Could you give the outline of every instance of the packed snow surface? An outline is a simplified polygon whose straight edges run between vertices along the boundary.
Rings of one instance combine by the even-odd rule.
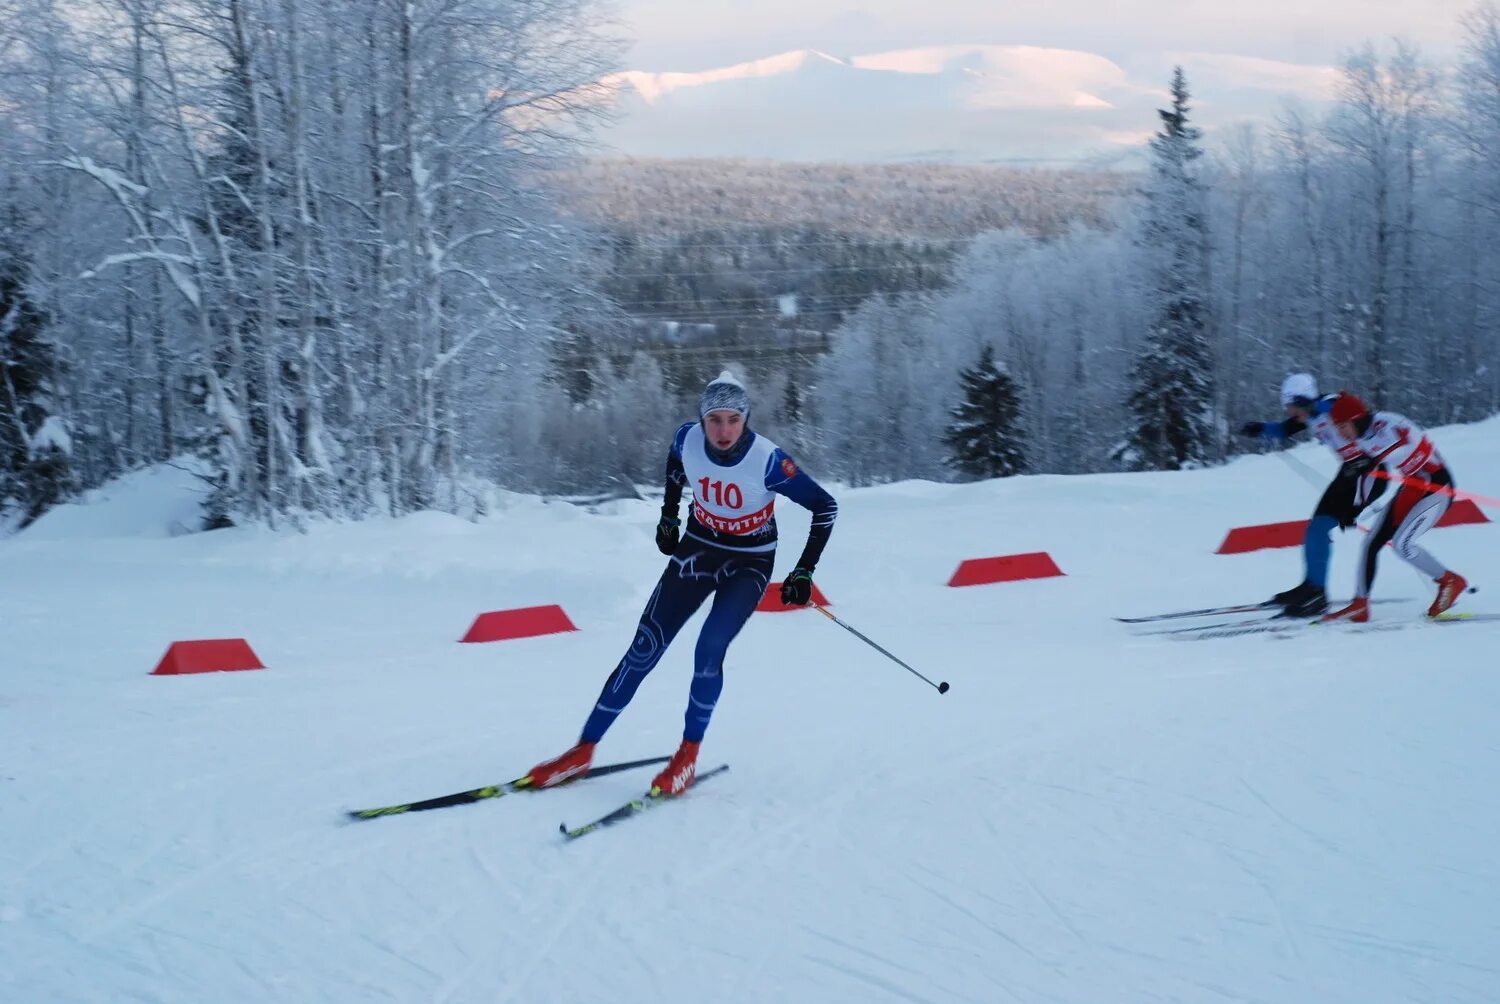
[[[757,614],[735,645],[700,765],[733,768],[658,811],[565,845],[556,824],[589,820],[643,790],[648,770],[446,810],[348,824],[342,812],[503,781],[570,744],[660,572],[649,502],[618,503],[595,512],[516,496],[477,524],[437,514],[282,532],[251,528],[185,535],[200,484],[172,468],[134,475],[0,545],[0,1001],[11,1002],[824,1002],[1490,1002],[1500,999],[1500,624],[1420,624],[1432,588],[1387,552],[1376,588],[1388,632],[1328,629],[1187,643],[1135,635],[1109,617],[1261,598],[1301,576],[1296,551],[1214,555],[1229,526],[1305,517],[1319,492],[1274,456],[1183,474],[1021,478],[969,486],[906,483],[841,493],[841,518],[816,579],[842,617],[953,690],[942,697],[815,613]],[[600,762],[670,753],[682,727],[695,621],[600,747]],[[268,670],[173,677],[147,675],[172,639],[247,637]],[[456,643],[479,611],[560,602],[579,632],[487,646]],[[1500,495],[1500,421],[1437,432],[1461,486]],[[1067,577],[965,589],[944,586],[961,558],[1048,550]],[[1429,548],[1483,586],[1500,566],[1500,524],[1436,530]],[[800,550],[806,514],[783,505],[782,573]],[[1358,535],[1336,540],[1334,591],[1349,591]],[[1298,457],[1331,474],[1332,457],[1308,447]],[[1465,607],[1500,611],[1497,597],[1481,591]]]

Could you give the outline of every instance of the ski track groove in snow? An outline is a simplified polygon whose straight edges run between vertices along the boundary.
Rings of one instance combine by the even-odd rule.
[[[919,996],[909,992],[902,987],[881,978],[859,968],[813,954],[806,954],[802,957],[816,965],[822,966],[838,974],[855,980],[889,997],[911,1002],[915,1004],[932,1004],[933,998]]]
[[[1261,890],[1274,918],[1276,926],[1288,954],[1295,962],[1298,968],[1298,982],[1303,989],[1312,989],[1312,981],[1306,967],[1306,960],[1283,905],[1272,887],[1260,873],[1227,846],[1220,844],[1218,850]]]
[[[1248,781],[1239,776],[1238,781],[1247,792],[1274,817],[1318,846],[1329,853],[1336,854],[1340,852],[1339,846],[1299,823],[1278,809]]]

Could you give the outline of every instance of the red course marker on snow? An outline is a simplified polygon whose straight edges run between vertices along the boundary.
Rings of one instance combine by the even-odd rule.
[[[780,599],[781,582],[772,582],[756,608],[756,612],[787,612],[808,609],[811,607],[785,605]],[[831,605],[815,582],[812,587],[811,602],[824,606]]]
[[[173,642],[151,675],[180,675],[227,671],[257,670],[265,668],[245,639],[220,639],[216,640],[194,640]]]
[[[1302,544],[1310,520],[1293,521],[1233,528],[1228,533],[1216,553],[1221,554],[1232,554],[1247,553],[1260,550],[1296,547]]]
[[[460,640],[465,643],[477,643],[526,638],[578,630],[559,605],[546,605],[533,607],[483,613],[476,619],[466,635]]]
[[[1062,572],[1046,551],[1014,555],[964,560],[947,583],[950,588],[1064,576]]]
[[[1457,525],[1478,524],[1491,522],[1488,518],[1474,501],[1468,498],[1459,498],[1454,500],[1437,524],[1438,528]]]
[[[1271,549],[1298,547],[1302,545],[1309,522],[1308,519],[1234,528],[1228,533],[1216,553],[1223,554],[1236,554]],[[1463,498],[1454,500],[1438,523],[1437,527],[1489,523],[1489,519],[1471,499]]]

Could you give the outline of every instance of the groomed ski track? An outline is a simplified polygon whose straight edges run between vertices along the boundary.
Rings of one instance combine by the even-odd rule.
[[[841,517],[817,580],[839,615],[953,690],[941,697],[813,612],[756,616],[736,643],[702,761],[734,768],[673,805],[568,845],[556,825],[595,818],[644,789],[649,769],[469,806],[348,824],[343,812],[505,780],[569,745],[655,581],[654,505],[620,502],[599,513],[518,497],[477,525],[435,514],[286,533],[245,530],[167,537],[194,479],[169,469],[137,475],[0,546],[0,1001],[17,1004],[88,1002],[824,1002],[1492,1002],[1500,998],[1500,626],[1238,637],[1187,645],[1136,635],[1110,617],[1252,600],[1291,584],[1301,569],[1295,551],[1213,555],[1229,526],[1305,517],[1318,493],[1273,456],[1197,473],[1028,478],[959,487],[909,483],[840,493]],[[600,748],[602,762],[670,753],[680,733],[696,619]],[[1423,543],[1482,587],[1460,609],[1500,611],[1500,524],[1435,530]],[[268,670],[166,678],[147,675],[173,638],[247,637]],[[456,643],[477,612],[552,602],[564,604],[580,632],[500,644]],[[1462,488],[1500,493],[1500,420],[1434,433]],[[943,586],[961,558],[1048,550],[1067,577],[968,589]],[[1416,618],[1430,588],[1387,552],[1376,595],[1414,600],[1377,608],[1377,619]],[[783,504],[781,575],[800,549],[806,514]],[[1357,535],[1337,538],[1333,592],[1350,590]],[[1299,458],[1331,473],[1332,459],[1310,447]]]

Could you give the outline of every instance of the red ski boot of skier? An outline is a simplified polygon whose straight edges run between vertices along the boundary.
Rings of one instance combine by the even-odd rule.
[[[693,782],[696,775],[696,759],[701,743],[684,740],[665,768],[653,779],[651,791],[652,795],[662,795],[673,796],[683,793]]]
[[[1428,617],[1435,617],[1451,608],[1469,584],[1465,578],[1451,571],[1446,571],[1437,581],[1438,588],[1436,596],[1428,611]]]
[[[595,744],[581,742],[558,757],[542,762],[531,769],[527,776],[529,780],[528,787],[547,788],[568,782],[584,775],[591,767]]]
[[[1356,623],[1367,623],[1370,618],[1368,597],[1357,597],[1349,605],[1339,610],[1327,614],[1321,618],[1322,623],[1346,621]]]

